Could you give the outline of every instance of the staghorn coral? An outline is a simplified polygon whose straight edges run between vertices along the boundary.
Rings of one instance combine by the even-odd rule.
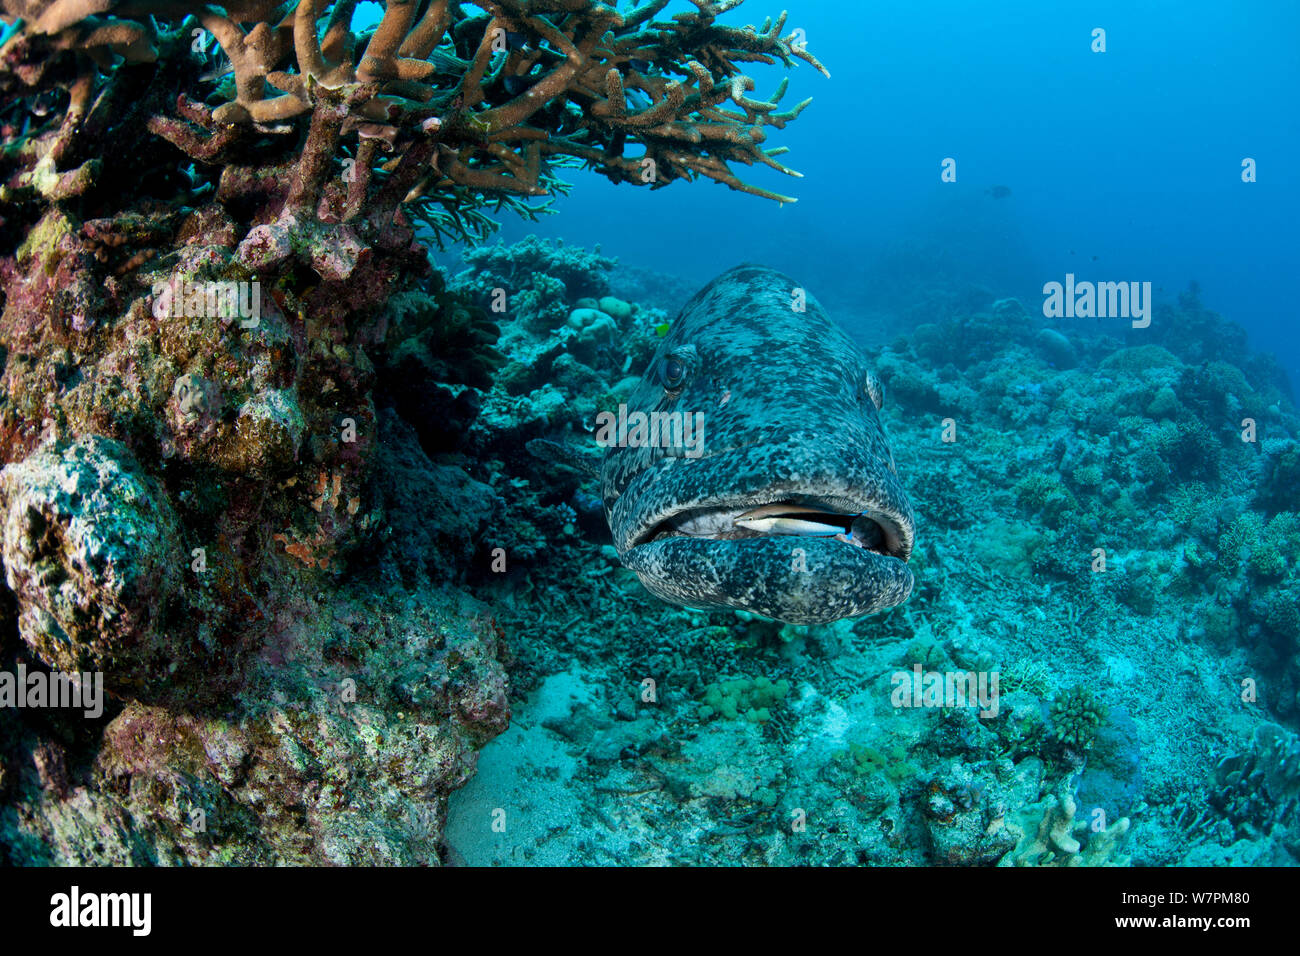
[[[1230,570],[1235,569],[1240,563],[1243,557],[1259,539],[1262,534],[1264,526],[1264,519],[1258,512],[1248,511],[1238,516],[1219,537],[1219,561],[1224,568]]]
[[[215,38],[234,72],[234,98],[211,106],[185,95],[148,116],[148,128],[193,159],[207,164],[237,155],[262,136],[289,137],[308,129],[301,157],[280,184],[293,219],[282,220],[280,232],[309,237],[322,231],[312,221],[322,200],[330,204],[333,223],[374,224],[392,216],[403,200],[443,209],[453,218],[474,212],[485,196],[544,196],[554,190],[553,162],[579,161],[617,182],[645,183],[657,188],[679,179],[710,178],[746,192],[788,202],[787,197],[741,182],[730,166],[762,164],[796,176],[776,159],[782,149],[764,149],[765,127],[783,128],[808,102],[780,111],[783,83],[770,101],[750,97],[756,85],[736,64],[805,61],[827,72],[793,35],[783,39],[784,15],[757,28],[724,26],[716,18],[740,5],[740,0],[693,0],[697,10],[655,21],[669,0],[653,0],[625,14],[591,0],[472,0],[484,13],[468,15],[448,0],[386,3],[380,24],[368,35],[352,31],[356,2],[245,0],[225,10],[174,0],[133,0],[87,5],[71,0],[3,0],[4,19],[24,21],[0,54],[8,67],[0,82],[9,94],[34,95],[53,85],[69,90],[67,121],[48,134],[37,165],[16,184],[51,198],[84,194],[102,172],[96,159],[66,169],[84,143],[83,118],[95,113],[97,91],[122,71],[111,69],[114,54],[133,67],[177,57],[189,33],[167,31],[191,15]],[[349,158],[347,187],[327,196],[325,186]],[[649,97],[649,106],[630,107],[630,91]],[[248,170],[221,186],[252,185]],[[624,155],[629,142],[645,146],[643,158]]]
[[[1224,506],[1223,496],[1202,482],[1191,482],[1175,486],[1169,493],[1167,512],[1169,518],[1181,528],[1205,524],[1207,520],[1217,517],[1217,512]]]
[[[1001,679],[1003,692],[1010,695],[1021,689],[1037,697],[1045,697],[1051,686],[1051,668],[1047,663],[1027,657],[1019,657],[1002,671]]]
[[[1297,497],[1296,490],[1300,485],[1300,442],[1288,439],[1266,442],[1264,446],[1265,458],[1264,476],[1257,489],[1257,502],[1270,511],[1295,508]]]

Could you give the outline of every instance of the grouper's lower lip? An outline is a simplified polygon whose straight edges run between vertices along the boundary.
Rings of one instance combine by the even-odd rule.
[[[878,612],[899,605],[912,594],[913,574],[902,559],[825,537],[775,536],[734,539],[670,536],[633,547],[623,555],[623,564],[637,574],[646,589],[662,599],[690,607],[718,607],[742,609],[793,624],[815,624]]]

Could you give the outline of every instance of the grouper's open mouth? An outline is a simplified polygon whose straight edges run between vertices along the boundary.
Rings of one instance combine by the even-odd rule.
[[[914,578],[907,564],[913,540],[910,513],[847,491],[821,495],[793,493],[786,487],[725,498],[666,505],[646,515],[627,537],[622,560],[653,594],[690,607],[733,607],[798,624],[821,623],[880,611],[901,604],[911,593]]]
[[[720,541],[735,541],[776,536],[787,538],[827,538],[886,557],[907,561],[906,533],[899,521],[864,504],[861,510],[844,510],[843,500],[831,501],[809,496],[797,496],[788,499],[755,504],[753,499],[684,509],[671,514],[635,537],[631,546],[636,547],[666,538],[682,536]]]

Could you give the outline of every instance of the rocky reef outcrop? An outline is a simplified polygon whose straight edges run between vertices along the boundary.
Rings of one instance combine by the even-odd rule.
[[[387,3],[372,23],[351,3],[138,4],[0,0],[0,513],[4,528],[0,669],[101,674],[108,701],[94,719],[50,708],[0,708],[0,858],[8,862],[438,862],[446,795],[471,774],[477,748],[507,725],[501,627],[461,590],[504,508],[498,490],[471,476],[464,454],[482,399],[503,369],[500,315],[449,286],[429,261],[428,246],[484,238],[494,227],[488,209],[539,215],[566,165],[587,165],[616,182],[656,186],[703,177],[761,196],[785,198],[737,179],[734,163],[784,168],[762,142],[803,110],[756,97],[738,62],[821,64],[775,20],[755,29],[716,22],[733,4],[701,4],[661,24],[662,0],[623,14],[603,3]],[[521,309],[530,290],[508,287]]]
[[[2,553],[7,584],[16,601],[18,635],[42,663],[54,670],[104,672],[113,692],[141,696],[162,693],[173,665],[192,667],[203,661],[190,654],[171,618],[183,597],[181,566],[174,551],[179,529],[177,518],[122,445],[107,439],[92,437],[65,446],[44,448],[0,472],[0,506],[4,512]]]

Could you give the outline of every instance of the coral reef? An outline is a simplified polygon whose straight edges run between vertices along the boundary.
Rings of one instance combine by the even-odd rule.
[[[1188,812],[1214,823],[1191,830],[1177,821],[1185,801],[1196,802],[1223,730],[1295,718],[1295,601],[1294,505],[1257,500],[1257,482],[1300,424],[1293,407],[1255,357],[1224,355],[1209,377],[1190,375],[1185,342],[1120,341],[1076,328],[1056,330],[1068,338],[1074,364],[1060,367],[1026,310],[971,298],[952,321],[875,351],[889,393],[886,420],[927,530],[915,557],[918,588],[909,604],[867,621],[785,628],[739,613],[688,611],[651,600],[598,539],[564,535],[556,509],[568,504],[582,530],[593,486],[581,463],[592,442],[583,420],[594,408],[616,405],[629,361],[645,362],[655,339],[649,316],[663,300],[638,289],[621,263],[598,269],[603,287],[633,305],[605,352],[582,352],[567,315],[602,305],[556,289],[538,303],[560,327],[517,316],[502,324],[503,352],[548,365],[545,380],[502,376],[485,396],[469,444],[486,450],[470,471],[512,501],[512,527],[495,531],[523,554],[526,575],[482,581],[483,593],[497,595],[507,631],[527,634],[511,670],[520,710],[551,715],[542,726],[516,727],[482,754],[485,778],[452,798],[451,831],[458,847],[473,862],[837,865],[1145,865],[1202,859],[1275,862],[1290,855],[1256,828],[1222,841],[1220,814],[1202,800]],[[891,674],[1002,671],[997,712],[982,717],[976,708],[894,707]],[[481,815],[513,793],[528,836],[494,844]],[[492,268],[462,274],[481,296],[507,277],[511,252],[497,249]],[[1241,440],[1238,424],[1249,413],[1267,426],[1266,453]],[[947,346],[966,309],[978,314],[979,337],[963,332],[971,353]],[[590,826],[559,827],[525,805],[553,805]],[[587,251],[531,242],[521,256],[587,257]],[[1264,707],[1242,705],[1238,684],[1247,675],[1259,681]],[[789,688],[776,706],[753,697],[759,681]],[[958,441],[941,443],[938,420],[951,414],[958,421]],[[527,287],[539,267],[530,257],[512,288]],[[1242,408],[1213,399],[1218,383],[1233,389]],[[559,773],[529,769],[538,753]],[[1216,330],[1223,321],[1208,313],[1195,319]],[[518,435],[532,443],[528,458],[518,453]]]
[[[527,392],[530,357],[504,335],[506,315],[443,281],[425,245],[485,237],[502,209],[533,218],[567,188],[558,171],[584,165],[615,181],[654,187],[704,178],[781,202],[789,198],[742,182],[735,167],[759,164],[787,173],[767,139],[805,108],[755,96],[748,64],[820,65],[779,19],[749,28],[718,22],[737,2],[703,2],[662,21],[663,0],[625,12],[589,0],[385,3],[376,24],[353,2],[203,4],[0,0],[5,29],[0,55],[0,448],[6,604],[0,648],[7,665],[102,670],[112,701],[103,726],[51,725],[0,712],[6,803],[0,853],[14,862],[439,862],[446,794],[469,776],[477,748],[506,725],[498,627],[460,594],[491,543],[537,550],[537,536],[575,526],[582,502],[545,520],[503,522],[502,488],[476,479],[458,455],[542,435],[560,415],[559,401],[497,442],[474,430],[480,417],[499,425],[502,406],[483,404],[499,377]],[[515,311],[548,335],[564,325],[576,297],[607,295],[595,255],[564,278],[500,276]],[[554,342],[539,374],[587,382],[614,360],[609,326]],[[204,839],[176,827],[189,804],[223,822]],[[410,670],[410,679],[366,692],[366,676]],[[417,604],[433,615],[404,630],[392,622]],[[618,321],[638,328],[663,316],[627,309]],[[140,752],[133,740],[156,728],[162,741]],[[387,635],[393,647],[376,647],[356,634]],[[354,680],[355,701],[330,690]]]
[[[175,865],[180,864],[437,864],[443,856],[442,832],[447,796],[473,773],[479,746],[504,729],[509,717],[505,676],[498,660],[500,635],[484,608],[453,603],[428,587],[401,593],[363,588],[336,595],[328,604],[307,599],[283,609],[275,627],[278,662],[261,661],[243,689],[242,706],[225,716],[126,701],[102,727],[102,741],[89,752],[84,741],[42,736],[37,728],[5,727],[6,748],[45,756],[14,763],[5,806],[0,811],[0,857],[11,863]]]
[[[191,14],[219,46],[233,72],[233,90],[222,83],[204,97],[148,104],[136,120],[199,163],[218,163],[268,135],[284,144],[306,125],[310,129],[301,161],[240,170],[218,191],[286,192],[287,212],[257,234],[246,254],[264,267],[290,256],[290,246],[333,237],[343,266],[362,250],[354,231],[387,220],[409,196],[465,231],[485,192],[506,197],[545,195],[555,184],[551,163],[566,158],[591,166],[614,181],[659,185],[703,176],[758,195],[787,199],[739,181],[730,165],[760,163],[789,173],[763,145],[762,126],[784,127],[807,103],[779,112],[784,84],[771,101],[751,98],[754,84],[735,63],[805,60],[825,72],[803,45],[781,35],[785,16],[756,29],[731,27],[715,21],[738,2],[698,0],[695,11],[655,22],[669,0],[653,0],[623,16],[604,3],[567,2],[561,16],[533,0],[478,4],[486,13],[470,16],[446,1],[388,4],[374,31],[353,32],[354,3],[300,0],[287,15],[282,3],[248,2],[225,11],[179,1],[147,6],[111,3],[92,9],[68,0],[5,0],[4,17],[25,21],[5,47],[7,93],[34,96],[57,85],[69,93],[71,121],[47,136],[39,160],[11,188],[57,199],[81,195],[101,184],[102,162],[85,156],[90,135],[106,124],[99,87],[107,82],[110,100],[151,71],[172,70],[194,79],[196,63],[180,55],[191,43],[189,31],[170,29]],[[344,138],[352,142],[348,179],[327,190]],[[644,159],[624,155],[629,141],[646,146]],[[629,107],[629,90],[650,98],[645,108]],[[316,219],[322,201],[339,217]],[[122,57],[127,68],[112,69],[114,55]]]
[[[589,252],[579,247],[569,246],[558,241],[549,242],[530,236],[512,245],[485,245],[465,250],[463,257],[469,275],[461,277],[460,286],[476,294],[486,308],[495,289],[520,290],[535,282],[539,275],[561,282],[561,295],[574,302],[584,298],[598,298],[609,293],[609,271],[618,265],[617,260],[601,255],[599,248]]]
[[[456,849],[471,863],[1103,865],[1296,862],[1296,722],[1300,717],[1300,419],[1279,369],[1189,289],[1145,330],[1045,322],[1017,299],[947,277],[945,259],[900,245],[878,287],[908,333],[869,351],[890,398],[881,411],[923,520],[912,601],[874,620],[788,628],[745,614],[664,606],[617,564],[591,477],[593,416],[622,402],[692,288],[584,248],[539,239],[470,249],[457,276],[434,269],[425,247],[487,237],[499,212],[545,213],[571,166],[651,189],[701,177],[783,202],[736,177],[743,165],[787,171],[766,139],[804,108],[754,96],[747,64],[816,62],[780,19],[746,29],[721,22],[736,0],[694,0],[669,18],[666,0],[625,8],[582,0],[389,3],[369,26],[349,2],[198,4],[0,0],[9,29],[0,49],[0,519],[0,669],[102,671],[109,697],[100,717],[0,709],[0,863],[440,863]],[[900,670],[991,675],[1006,661],[996,707],[898,706],[890,694]],[[508,840],[486,822],[498,807],[511,814]],[[1223,757],[1223,739],[1252,743]]]

